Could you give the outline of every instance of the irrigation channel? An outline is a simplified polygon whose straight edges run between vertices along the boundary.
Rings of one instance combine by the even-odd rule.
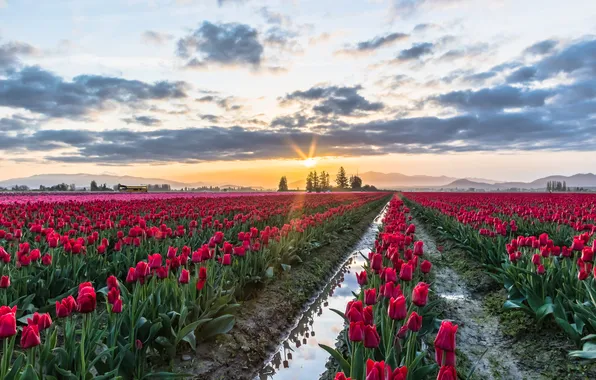
[[[363,255],[367,256],[374,244],[375,240],[388,206],[387,204],[373,222],[346,260],[339,268],[325,287],[312,299],[287,335],[283,336],[277,349],[261,370],[255,380],[282,380],[313,379],[317,378],[326,370],[325,366],[330,356],[327,352],[320,348],[317,344],[324,344],[333,347],[337,338],[344,327],[344,320],[330,309],[344,310],[348,302],[354,298],[352,291],[357,293],[360,288],[353,272],[361,270],[365,260]]]

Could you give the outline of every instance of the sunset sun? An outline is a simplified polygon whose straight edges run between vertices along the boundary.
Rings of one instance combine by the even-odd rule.
[[[317,162],[318,161],[314,158],[308,158],[302,161],[303,165],[308,168],[312,168],[312,167],[316,166]]]

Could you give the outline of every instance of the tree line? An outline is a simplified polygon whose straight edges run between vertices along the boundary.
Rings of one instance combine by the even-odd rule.
[[[377,191],[376,187],[369,185],[363,185],[362,179],[357,175],[352,175],[348,177],[345,170],[342,165],[339,169],[335,177],[335,187],[332,186],[331,181],[331,177],[329,173],[325,171],[318,173],[314,171],[309,172],[306,178],[306,192],[325,192],[334,189],[342,190],[369,191]],[[278,191],[289,191],[288,181],[286,176],[282,176],[278,186]]]
[[[570,190],[566,185],[566,181],[560,182],[562,181],[548,181],[547,184],[547,191],[562,191],[564,192]]]

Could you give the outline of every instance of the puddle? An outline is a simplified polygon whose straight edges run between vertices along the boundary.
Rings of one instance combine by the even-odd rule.
[[[259,373],[255,380],[288,380],[311,379],[317,378],[326,370],[325,365],[329,357],[328,353],[317,345],[322,344],[334,347],[337,337],[344,327],[344,320],[330,309],[344,310],[348,302],[354,298],[353,292],[357,293],[360,289],[354,273],[360,271],[367,255],[372,247],[386,211],[386,205],[362,237],[352,253],[338,270],[326,286],[312,301],[302,314],[295,326],[283,340],[276,351]]]

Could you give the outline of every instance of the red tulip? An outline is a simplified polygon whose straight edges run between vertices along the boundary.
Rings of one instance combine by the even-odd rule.
[[[401,266],[400,273],[400,279],[403,281],[411,281],[413,276],[413,269],[410,263],[409,262]]]
[[[422,325],[422,316],[418,315],[416,312],[412,312],[407,322],[407,326],[410,331],[417,332],[421,329]]]
[[[135,269],[135,276],[136,280],[142,281],[149,273],[150,269],[148,264],[147,263],[143,261],[139,261],[136,266]]]
[[[162,266],[162,256],[158,253],[156,253],[152,255],[148,255],[148,260],[149,268],[152,269],[156,269]]]
[[[381,254],[373,254],[371,262],[371,268],[376,271],[378,272],[379,271],[382,269],[383,262],[383,258]]]
[[[537,266],[536,271],[538,275],[543,275],[545,273],[545,269],[544,265],[541,264]]]
[[[32,325],[28,325],[23,328],[22,333],[20,344],[23,349],[28,349],[40,345],[41,341],[39,333],[39,327],[34,324]]]
[[[108,277],[107,282],[107,286],[109,290],[116,288],[117,289],[119,288],[119,284],[118,279],[114,276],[112,275]]]
[[[184,284],[188,284],[190,279],[190,274],[188,270],[183,268],[179,277],[179,283]]]
[[[385,364],[383,361],[379,362],[376,362],[370,359],[368,359],[366,363],[366,380],[383,380],[385,377]]]
[[[441,367],[438,375],[437,380],[457,380],[457,375],[455,367],[451,366],[445,366]]]
[[[591,262],[593,261],[594,253],[593,249],[589,247],[585,247],[582,251],[582,254],[581,259],[585,262]]]
[[[414,244],[414,255],[418,256],[422,256],[423,254],[423,241],[416,241]]]
[[[17,305],[11,308],[7,306],[0,306],[0,339],[2,339],[14,336],[17,332],[16,327],[16,319]]]
[[[429,261],[428,260],[424,260],[420,265],[421,272],[424,274],[426,274],[430,273],[432,267],[432,263]]]
[[[371,288],[373,289],[368,289],[364,291],[365,304],[368,305],[375,305],[377,301],[376,294],[376,288]]]
[[[126,278],[126,282],[129,283],[131,283],[136,281],[136,272],[135,268],[130,267]]]
[[[379,345],[380,341],[380,337],[376,329],[376,325],[365,325],[364,330],[364,347],[367,348],[377,348]]]
[[[417,306],[422,307],[426,305],[428,301],[428,299],[429,285],[423,282],[419,282],[414,288],[412,294],[412,302]]]
[[[96,294],[94,288],[88,283],[84,283],[79,286],[79,293],[77,299],[77,311],[81,313],[89,313],[94,311],[96,307]]]
[[[364,337],[364,323],[361,321],[357,322],[351,322],[349,326],[348,337],[349,335],[349,340],[353,342],[359,342],[363,341]]]
[[[407,306],[405,297],[403,295],[396,298],[391,298],[389,301],[388,314],[391,319],[396,320],[404,320],[407,316]]]
[[[363,309],[362,314],[363,322],[367,325],[372,325],[374,321],[374,314],[372,306],[368,306]]]
[[[365,271],[363,271],[359,273],[356,273],[357,281],[360,286],[363,286],[367,284],[368,283],[367,272]]]
[[[334,379],[335,380],[351,380],[351,378],[346,377],[346,375],[342,372],[338,373],[337,373]]]
[[[114,313],[121,313],[122,311],[123,305],[122,300],[123,299],[120,298],[116,299],[112,306],[111,312]]]
[[[0,287],[1,289],[5,289],[9,287],[10,285],[10,278],[9,276],[3,275],[0,279]]]
[[[232,261],[232,258],[230,254],[224,254],[222,261],[222,265],[227,266],[231,265]]]
[[[441,366],[454,366],[455,368],[456,362],[456,356],[455,351],[445,351],[437,347],[435,347],[435,359],[438,365]]]
[[[583,250],[584,248],[584,244],[583,240],[579,239],[580,238],[575,237],[571,246],[571,250],[574,251],[579,252]]]
[[[444,320],[441,324],[439,331],[435,339],[434,346],[446,351],[455,351],[456,345],[456,339],[455,339],[458,326],[453,324],[450,321]]]

